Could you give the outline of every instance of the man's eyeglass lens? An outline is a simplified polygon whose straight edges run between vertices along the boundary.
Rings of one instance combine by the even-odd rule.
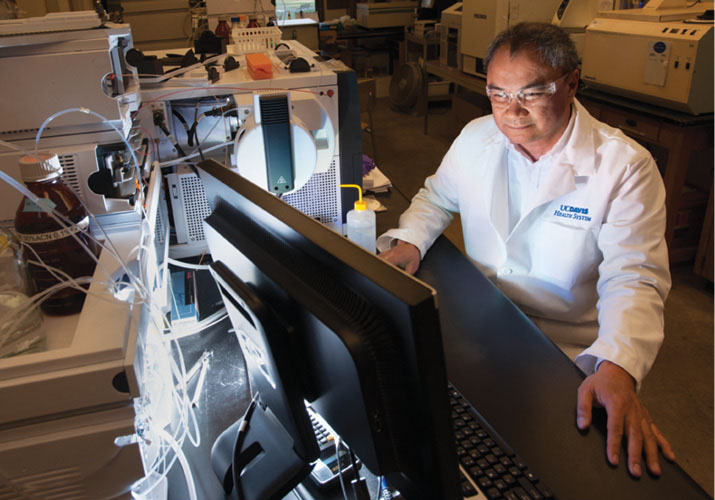
[[[546,85],[538,87],[534,87],[527,89],[522,89],[516,92],[510,92],[502,90],[494,89],[487,87],[487,94],[492,104],[498,107],[508,106],[511,102],[513,98],[516,98],[520,104],[524,106],[535,105],[546,102],[556,91],[556,83],[563,78],[563,76],[558,79]]]

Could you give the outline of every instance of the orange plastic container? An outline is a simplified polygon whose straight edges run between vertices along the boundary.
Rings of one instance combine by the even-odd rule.
[[[273,67],[271,62],[267,56],[263,53],[246,54],[246,60],[248,71],[251,76],[254,80],[267,79],[272,78]]]

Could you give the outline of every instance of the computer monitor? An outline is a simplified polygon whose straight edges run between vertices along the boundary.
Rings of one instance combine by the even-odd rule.
[[[222,294],[229,310],[236,307],[230,303],[232,282],[260,302],[273,323],[278,322],[279,356],[274,357],[260,345],[270,334],[248,347],[247,364],[252,381],[261,380],[257,385],[261,400],[277,399],[277,407],[271,409],[309,461],[315,452],[308,430],[305,409],[297,401],[304,399],[328,422],[372,473],[383,476],[408,499],[461,499],[447,390],[447,381],[435,294],[430,287],[372,254],[213,160],[199,163],[199,172],[212,212],[205,222],[205,232],[215,271],[220,268]],[[241,311],[235,315],[240,329],[253,322],[258,315]],[[291,381],[288,387],[280,381]]]

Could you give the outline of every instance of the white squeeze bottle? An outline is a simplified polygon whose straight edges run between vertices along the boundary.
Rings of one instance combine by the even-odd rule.
[[[367,209],[367,204],[362,198],[362,191],[360,185],[350,184],[341,184],[341,187],[352,187],[358,189],[359,195],[359,199],[354,204],[354,209],[347,212],[347,237],[352,241],[358,244],[372,253],[376,253],[376,217],[374,211]]]

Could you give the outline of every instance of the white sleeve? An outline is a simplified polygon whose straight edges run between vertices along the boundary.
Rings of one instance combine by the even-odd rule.
[[[623,176],[611,196],[611,200],[598,237],[598,246],[604,258],[599,266],[598,290],[599,331],[597,340],[575,360],[578,365],[593,365],[599,357],[608,360],[620,366],[635,378],[638,387],[652,366],[663,339],[664,320],[663,315],[664,303],[671,286],[668,257],[664,234],[666,221],[665,204],[665,191],[659,171],[652,157],[647,155],[626,166]]]
[[[462,151],[466,142],[464,130],[455,140],[446,154],[435,174],[427,178],[424,185],[413,198],[409,207],[401,216],[399,222],[399,228],[389,230],[377,239],[377,247],[380,252],[386,251],[394,245],[398,239],[411,243],[418,247],[422,257],[453,219],[452,212],[459,212],[458,190],[460,175]]]

